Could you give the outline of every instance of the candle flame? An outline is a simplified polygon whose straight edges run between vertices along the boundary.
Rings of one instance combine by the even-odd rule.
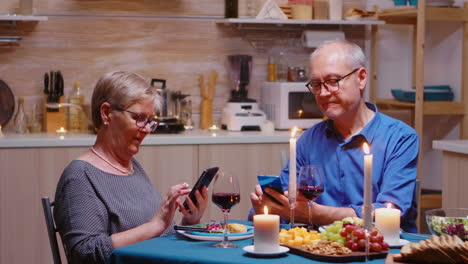
[[[268,215],[268,207],[266,206],[264,206],[264,214],[267,215]]]
[[[294,126],[291,131],[291,138],[297,137],[296,136],[297,131],[298,133],[298,127],[296,126]]]
[[[366,143],[364,143],[363,146],[364,153],[367,155],[370,153],[370,149],[368,144]]]
[[[392,203],[387,203],[386,206],[386,208],[390,208],[388,209],[392,208],[393,208],[393,207]]]

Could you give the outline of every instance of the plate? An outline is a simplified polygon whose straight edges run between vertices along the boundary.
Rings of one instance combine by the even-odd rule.
[[[208,236],[207,234],[201,235],[190,234],[192,233],[190,232],[178,230],[177,232],[187,237],[195,240],[210,241],[221,241],[223,240],[223,236]],[[254,234],[243,233],[241,233],[246,235],[244,235],[238,234],[237,236],[229,235],[228,240],[231,241],[241,240],[253,237]]]
[[[408,243],[409,243],[409,241],[404,239],[399,239],[399,242],[398,243],[390,244],[388,245],[392,248],[400,248],[404,245]]]
[[[208,233],[191,231],[187,231],[177,230],[178,233],[195,240],[216,241],[222,241],[225,234],[221,233]],[[247,232],[241,233],[237,233],[229,234],[228,239],[230,241],[240,240],[249,238],[253,237],[254,233],[254,228],[252,227],[254,226],[246,225],[247,229]],[[193,225],[198,227],[206,225],[207,224],[196,224],[198,225]]]
[[[15,107],[15,99],[13,94],[11,90],[6,83],[2,80],[0,80],[0,126],[5,126],[11,118],[13,114]]]
[[[366,260],[366,252],[353,252],[348,255],[340,256],[336,256],[316,254],[308,251],[303,250],[299,248],[290,246],[289,248],[291,253],[305,257],[311,259],[319,261],[336,263],[357,262],[361,262]],[[368,258],[369,260],[386,258],[388,251],[376,253],[369,253]]]
[[[283,254],[288,252],[289,250],[289,248],[288,247],[280,246],[279,247],[278,251],[274,252],[255,252],[254,249],[254,245],[251,245],[243,247],[243,250],[250,254],[258,256],[274,256]]]

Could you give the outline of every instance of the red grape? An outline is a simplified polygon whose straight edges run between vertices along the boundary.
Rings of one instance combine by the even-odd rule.
[[[384,250],[385,251],[389,249],[389,244],[388,243],[383,241],[382,243],[381,241],[382,250]]]
[[[365,239],[359,239],[358,244],[361,249],[365,249],[365,245],[366,241]]]
[[[354,251],[359,251],[359,245],[357,243],[353,243],[351,247],[351,250]]]
[[[378,234],[378,230],[374,229],[373,229],[370,234],[370,236],[377,236]]]
[[[377,243],[371,243],[370,246],[370,250],[375,252],[379,252],[383,249],[382,248],[381,244]]]
[[[358,229],[354,231],[353,234],[355,236],[361,239],[365,237],[365,234],[363,230],[362,229]]]
[[[344,228],[340,231],[340,235],[343,237],[346,237],[348,233],[347,232],[345,228]]]
[[[357,227],[354,225],[350,225],[352,224],[349,225],[348,224],[345,228],[348,233],[352,233],[355,229],[356,230]]]

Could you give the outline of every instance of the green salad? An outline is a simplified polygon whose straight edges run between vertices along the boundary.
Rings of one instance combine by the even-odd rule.
[[[437,235],[456,235],[465,241],[468,240],[468,218],[458,218],[452,217],[452,218],[437,216],[427,216],[427,221],[428,219],[429,226],[433,232]]]

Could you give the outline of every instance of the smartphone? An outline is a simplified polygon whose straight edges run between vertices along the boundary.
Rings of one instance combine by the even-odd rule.
[[[198,204],[195,195],[195,193],[198,189],[201,193],[201,189],[205,186],[208,187],[211,182],[218,171],[220,167],[213,167],[211,168],[205,169],[200,176],[188,196],[193,202],[196,206]],[[186,201],[183,205],[184,205],[185,209],[189,210],[189,207]]]
[[[258,175],[257,178],[262,190],[264,194],[274,201],[274,202],[279,204],[282,205],[281,203],[272,196],[266,193],[265,192],[265,188],[270,188],[282,194],[284,193],[281,179],[279,176],[265,175]]]

